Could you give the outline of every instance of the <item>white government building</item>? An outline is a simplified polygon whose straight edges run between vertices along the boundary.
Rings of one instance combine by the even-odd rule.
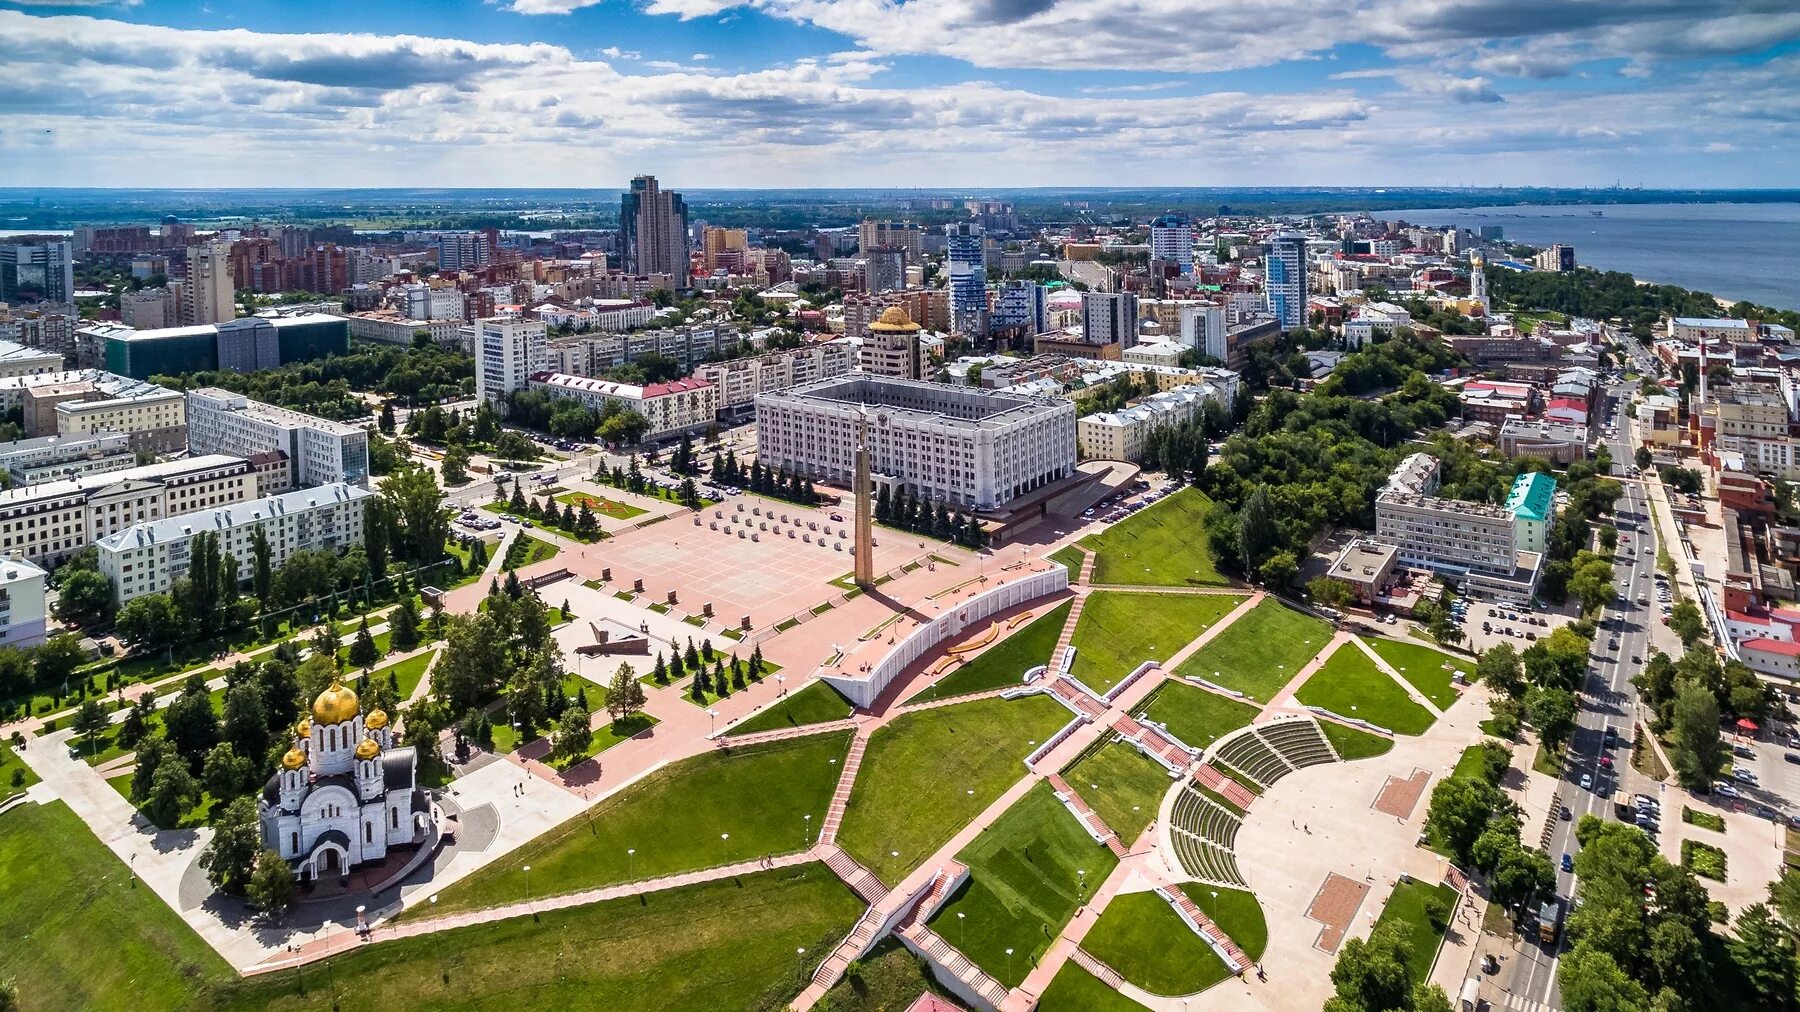
[[[416,781],[417,755],[413,746],[396,747],[390,717],[379,708],[364,716],[356,693],[336,681],[313,700],[310,714],[295,727],[292,747],[283,755],[278,772],[267,782],[258,805],[263,844],[294,865],[296,877],[315,881],[331,871],[346,877],[354,866],[385,859],[392,848],[416,845],[428,839],[436,826],[436,811]]]
[[[166,592],[174,579],[184,576],[189,568],[192,540],[198,533],[217,533],[221,551],[239,560],[239,581],[249,580],[255,530],[263,529],[271,550],[270,564],[278,568],[294,551],[314,549],[343,550],[363,543],[365,502],[375,494],[359,486],[338,483],[298,490],[194,513],[135,524],[98,541],[99,571],[112,580],[119,605],[145,594]]]
[[[369,477],[368,432],[363,428],[256,401],[229,390],[207,387],[187,392],[188,446],[194,454],[223,453],[243,457],[275,450],[287,454],[294,484],[307,487],[338,483],[366,485]]]
[[[907,486],[917,495],[959,506],[988,510],[1074,473],[1076,462],[1076,410],[1072,401],[899,379],[860,375],[824,381],[757,398],[758,457],[764,464],[846,486],[853,479],[858,419],[866,410],[871,442],[871,470],[878,484]]]

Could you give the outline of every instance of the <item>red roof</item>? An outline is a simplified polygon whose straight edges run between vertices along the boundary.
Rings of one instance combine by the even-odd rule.
[[[1588,406],[1584,400],[1576,398],[1560,397],[1551,399],[1548,404],[1548,408],[1558,408],[1579,411],[1584,413],[1588,410]]]
[[[1763,638],[1755,638],[1744,641],[1740,644],[1740,649],[1751,650],[1790,657],[1800,657],[1800,643],[1787,642]]]
[[[1747,624],[1764,625],[1771,625],[1771,619],[1764,615],[1755,615],[1739,611],[1727,610],[1726,614],[1729,620]]]

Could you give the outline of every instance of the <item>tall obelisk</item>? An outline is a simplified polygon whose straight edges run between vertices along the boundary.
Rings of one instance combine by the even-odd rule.
[[[872,507],[867,407],[859,411],[858,417],[853,494],[855,501],[854,577],[856,584],[866,591],[874,589],[872,521]]]

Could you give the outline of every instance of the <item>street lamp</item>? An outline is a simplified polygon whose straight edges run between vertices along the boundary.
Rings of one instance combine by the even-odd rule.
[[[628,848],[629,872],[630,877],[635,881],[635,848]]]
[[[721,833],[721,839],[724,843],[727,854],[727,863],[729,864],[731,860],[731,853],[729,845],[729,839],[730,835],[727,831],[726,833]]]
[[[1008,958],[1008,979],[1013,978],[1013,964],[1012,960],[1014,949],[1010,947],[1004,951]]]
[[[810,838],[810,820],[813,816],[809,813],[804,816],[802,844],[804,849]]]
[[[532,869],[531,865],[527,864],[523,866],[523,870],[525,877],[526,892],[527,896],[526,901],[529,909],[531,901],[531,894],[529,877]]]
[[[1082,903],[1085,903],[1085,869],[1078,869],[1079,885],[1079,898]]]
[[[716,720],[718,713],[715,709],[709,708],[705,711],[709,718],[709,737],[716,732]]]
[[[965,913],[960,911],[956,913],[959,927],[959,949],[966,949],[966,930]]]

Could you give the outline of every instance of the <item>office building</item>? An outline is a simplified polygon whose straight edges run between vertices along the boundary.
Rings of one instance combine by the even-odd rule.
[[[1428,568],[1465,586],[1466,591],[1509,601],[1528,601],[1534,593],[1543,568],[1543,553],[1553,518],[1554,480],[1543,474],[1520,475],[1503,506],[1437,497],[1441,477],[1439,461],[1427,453],[1414,453],[1402,461],[1376,499],[1376,541],[1396,547],[1400,561]]]
[[[73,270],[74,252],[69,240],[43,238],[0,245],[0,302],[15,303],[49,302],[54,303],[73,303],[75,287]]]
[[[1183,275],[1192,272],[1194,236],[1191,219],[1185,214],[1171,213],[1155,217],[1150,224],[1150,258],[1175,264]]]
[[[865,219],[858,224],[858,251],[863,254],[879,248],[897,248],[903,250],[910,261],[917,261],[922,253],[923,230],[917,222]]]
[[[877,484],[906,487],[915,495],[961,507],[992,509],[1073,474],[1076,462],[1075,404],[1065,399],[1004,394],[982,389],[855,375],[757,398],[758,458],[766,465],[846,486],[854,476],[857,423],[865,411],[869,417],[871,465]]]
[[[1184,303],[1179,308],[1178,343],[1183,347],[1222,362],[1227,360],[1230,354],[1227,344],[1227,332],[1226,313],[1223,306],[1201,303]]]
[[[1587,425],[1573,425],[1544,420],[1534,420],[1517,417],[1508,417],[1502,422],[1498,438],[1498,445],[1501,452],[1509,457],[1536,457],[1563,464],[1585,459],[1588,451],[1589,433]]]
[[[1291,231],[1279,231],[1270,238],[1265,261],[1264,293],[1266,306],[1273,315],[1283,332],[1305,327],[1308,291],[1306,239],[1302,233]]]
[[[1082,293],[1082,323],[1084,340],[1090,345],[1116,345],[1121,352],[1136,345],[1138,333],[1138,302],[1136,294],[1091,292]]]
[[[1574,270],[1576,266],[1574,246],[1562,244],[1554,244],[1537,254],[1533,261],[1534,268],[1541,271],[1565,272]]]
[[[128,434],[133,449],[160,453],[182,450],[186,444],[185,403],[180,392],[95,370],[14,377],[0,381],[0,409],[21,411],[27,436],[87,436],[115,432]]]
[[[271,451],[283,452],[290,465],[292,482],[300,487],[314,487],[337,483],[367,485],[369,474],[368,432],[363,428],[248,399],[244,395],[208,386],[187,392],[188,445],[193,454],[221,453],[244,457]]]
[[[719,405],[718,388],[703,379],[687,378],[642,386],[592,378],[544,372],[529,376],[529,387],[541,390],[554,398],[569,398],[579,401],[592,410],[601,411],[611,402],[638,413],[650,424],[643,437],[651,441],[707,428],[717,420]]]
[[[986,288],[985,237],[983,229],[977,224],[964,221],[946,225],[946,266],[953,332],[966,335],[985,336],[988,329],[988,306]]]
[[[241,331],[210,324],[139,331],[115,324],[100,323],[83,326],[76,331],[77,362],[84,367],[101,367],[118,374],[145,381],[155,375],[179,376],[185,373],[218,370],[225,359],[240,360],[244,354],[256,353],[259,361],[268,361],[266,348],[256,343],[267,339],[259,323]],[[289,364],[349,352],[349,322],[341,316],[312,312],[278,312],[253,318],[267,321],[274,333],[277,364]]]
[[[497,406],[502,405],[509,394],[526,388],[531,374],[546,371],[546,328],[541,321],[506,318],[491,318],[476,322],[473,328],[476,359],[477,396]]]
[[[876,376],[916,380],[922,377],[924,356],[920,336],[921,328],[900,306],[889,306],[876,321],[867,325],[859,356],[859,364],[862,372]]]
[[[676,289],[690,288],[688,234],[689,222],[687,209],[681,193],[661,190],[655,176],[640,176],[631,180],[629,192],[621,195],[620,240],[625,273],[638,276],[656,274],[669,275]]]
[[[355,485],[335,484],[246,500],[189,513],[143,520],[96,539],[100,571],[112,581],[119,605],[149,593],[166,593],[174,581],[187,575],[193,537],[201,532],[217,534],[220,552],[245,561],[254,558],[255,531],[261,529],[269,545],[271,566],[278,568],[297,550],[343,551],[362,544],[366,502],[374,493]],[[238,570],[240,581],[249,581],[252,567],[241,561]]]
[[[82,548],[106,536],[144,521],[176,516],[253,499],[256,482],[252,468],[244,459],[214,454],[47,482],[0,492],[0,555],[24,559],[53,568]]]
[[[186,277],[170,287],[177,295],[177,313],[179,325],[185,327],[209,325],[232,320],[236,316],[235,295],[229,242],[211,242],[188,249]]]
[[[44,569],[21,559],[0,557],[0,648],[26,648],[43,643],[47,638],[49,627],[46,600],[47,573]]]
[[[694,370],[694,378],[710,383],[718,390],[718,410],[722,413],[745,412],[754,408],[755,398],[759,395],[783,391],[820,380],[836,378],[849,374],[855,362],[854,349],[848,341],[834,340],[749,357],[703,363]]]
[[[0,469],[9,474],[15,486],[27,486],[49,481],[128,469],[137,465],[137,457],[131,446],[130,436],[124,433],[106,432],[93,435],[60,436],[52,435],[0,443]]]
[[[1049,330],[1048,293],[1043,285],[1031,280],[1011,280],[1003,283],[998,289],[990,322],[995,331],[1010,331],[1019,336],[1034,336]]]
[[[349,334],[353,339],[405,346],[410,346],[416,334],[422,331],[439,347],[462,348],[464,344],[460,334],[466,327],[461,319],[423,319],[411,318],[392,310],[376,310],[351,314],[347,317]]]

